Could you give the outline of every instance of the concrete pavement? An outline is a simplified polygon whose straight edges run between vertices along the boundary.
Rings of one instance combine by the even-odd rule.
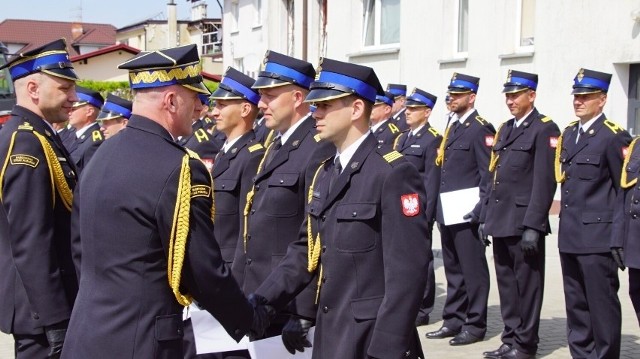
[[[441,249],[439,234],[435,229],[434,234],[434,245],[437,288],[436,306],[431,316],[431,325],[419,327],[419,333],[422,340],[423,350],[428,358],[446,358],[451,359],[466,358],[482,358],[482,352],[497,349],[501,345],[500,337],[502,326],[499,304],[499,300],[491,248],[487,248],[487,257],[489,264],[491,279],[488,314],[488,331],[484,341],[463,347],[452,347],[448,345],[448,339],[434,340],[427,340],[424,335],[428,331],[436,330],[442,325],[441,314],[446,295],[446,283],[442,259],[438,257]],[[557,238],[558,218],[556,214],[550,217],[553,234],[547,238],[546,257],[545,295],[542,309],[540,331],[540,345],[537,358],[570,358],[566,340],[566,319],[563,288],[559,256],[557,248]],[[620,272],[620,285],[619,295],[622,306],[623,319],[622,324],[622,342],[621,359],[635,359],[640,358],[640,329],[628,295],[628,276],[626,271]],[[11,337],[0,333],[0,358],[13,358],[13,342]]]

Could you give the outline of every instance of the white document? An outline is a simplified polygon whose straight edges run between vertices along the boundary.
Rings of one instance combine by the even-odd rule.
[[[288,352],[284,346],[281,336],[277,336],[260,340],[249,342],[248,350],[252,359],[311,359],[313,348],[305,348],[304,352],[296,352],[293,355]],[[313,340],[315,329],[315,327],[311,327],[307,335],[307,338],[313,346]]]
[[[442,193],[440,195],[440,199],[443,213],[444,225],[452,225],[467,222],[469,220],[464,220],[463,216],[474,209],[479,200],[479,187],[465,189]]]
[[[190,307],[191,315],[191,319],[194,333],[196,349],[196,354],[217,353],[238,350],[247,350],[249,341],[246,336],[238,343],[232,338],[228,334],[223,327],[210,313],[205,310],[193,311]]]

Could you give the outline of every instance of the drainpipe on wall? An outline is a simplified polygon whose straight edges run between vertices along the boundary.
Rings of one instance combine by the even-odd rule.
[[[308,16],[308,2],[307,0],[303,0],[302,9],[302,60],[307,61],[308,54],[307,52],[308,30],[307,32]]]

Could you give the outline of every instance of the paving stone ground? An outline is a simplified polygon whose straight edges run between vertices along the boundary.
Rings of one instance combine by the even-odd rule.
[[[491,287],[489,299],[488,318],[488,331],[484,341],[467,346],[459,347],[449,347],[447,339],[437,340],[427,340],[423,335],[428,331],[436,330],[442,325],[441,314],[446,295],[446,283],[442,259],[438,257],[440,252],[440,245],[439,232],[434,230],[434,245],[437,288],[436,306],[431,316],[431,325],[419,327],[419,333],[422,339],[423,350],[428,358],[446,358],[451,359],[466,358],[482,358],[482,352],[497,349],[501,345],[500,337],[502,326],[500,314],[498,293],[495,277],[494,265],[489,247],[487,253],[491,277]],[[541,340],[537,358],[570,358],[566,340],[566,320],[560,263],[557,247],[557,235],[552,233],[547,239],[545,293],[541,317],[540,334]],[[623,314],[621,359],[640,359],[640,329],[628,295],[628,277],[626,272],[620,272],[621,286],[619,292]],[[11,336],[0,333],[0,359],[6,359],[13,358],[13,341]],[[553,233],[557,233],[558,217],[553,215],[551,221]]]

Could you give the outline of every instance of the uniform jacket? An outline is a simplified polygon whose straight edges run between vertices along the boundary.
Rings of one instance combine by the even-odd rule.
[[[435,163],[437,152],[442,140],[442,136],[427,122],[422,129],[407,142],[409,131],[405,132],[398,138],[395,149],[404,155],[408,161],[414,165],[418,170],[423,180],[426,192],[426,212],[428,221],[435,221],[436,211],[436,206],[438,199],[438,192],[440,181],[440,169]]]
[[[240,238],[243,221],[243,213],[246,203],[246,197],[252,185],[252,180],[256,174],[258,165],[264,153],[264,148],[261,144],[256,142],[254,132],[250,130],[239,138],[231,148],[223,154],[219,155],[213,166],[212,175],[214,183],[214,201],[216,208],[214,233],[221,250],[223,260],[230,265],[233,261],[238,240]]]
[[[487,202],[490,183],[490,174],[488,170],[491,148],[493,144],[494,127],[478,115],[477,111],[473,111],[455,132],[451,129],[446,140],[444,151],[444,159],[441,168],[441,179],[439,192],[441,193],[476,187],[480,188],[480,198],[473,211],[476,216],[480,218],[482,206]],[[441,203],[438,201],[437,222],[444,223],[442,212]]]
[[[0,181],[1,204],[0,219],[0,304],[0,330],[6,333],[40,335],[44,326],[55,324],[69,319],[78,288],[70,250],[70,210],[64,204],[59,191],[52,184],[50,171],[43,147],[34,133],[44,136],[55,153],[54,161],[60,164],[66,182],[72,192],[76,183],[76,172],[67,152],[55,132],[39,116],[21,106],[14,106],[11,117],[0,132],[0,160],[3,165]],[[10,151],[10,142],[15,133],[15,140]]]
[[[576,138],[579,131],[579,122],[573,123],[564,130],[562,136],[562,146],[559,159],[565,179],[561,186],[561,204],[558,241],[561,253],[609,253],[612,236],[612,224],[617,195],[620,189],[620,181],[623,159],[623,153],[631,139],[627,131],[609,120],[602,114],[589,128],[576,145]]]
[[[535,108],[518,128],[514,128],[515,119],[510,119],[501,126],[493,145],[493,156],[496,160],[491,183],[488,204],[483,208],[481,219],[485,224],[485,232],[494,237],[520,236],[526,227],[534,229],[544,234],[550,233],[548,216],[556,188],[554,172],[554,159],[557,142],[560,132],[558,126],[549,118],[541,114]]]
[[[624,248],[624,262],[626,266],[633,268],[640,269],[640,225],[639,221],[640,213],[640,185],[637,179],[640,178],[640,150],[636,139],[633,148],[628,156],[628,161],[626,165],[622,170],[626,177],[626,181],[633,183],[622,192],[619,204],[615,207],[615,225],[614,229],[615,233],[612,237],[612,247],[620,247]]]
[[[224,137],[216,136],[209,134],[204,128],[203,120],[198,118],[192,125],[192,134],[188,136],[185,136],[178,141],[183,146],[195,152],[204,160],[213,160],[224,144],[225,139]]]
[[[377,140],[379,145],[383,145],[392,146],[396,138],[402,133],[393,120],[388,119],[374,132],[373,132]]]
[[[397,114],[392,117],[392,119],[396,126],[403,132],[408,130],[409,126],[406,121],[406,108],[402,108]]]
[[[244,292],[248,294],[254,292],[285,255],[289,243],[297,240],[301,225],[304,218],[308,184],[305,186],[305,171],[308,166],[316,166],[335,151],[332,145],[315,140],[314,118],[308,116],[282,146],[269,165],[255,176],[253,202],[248,218],[246,253],[244,247],[243,228],[241,232],[232,268],[235,278],[241,282]],[[310,312],[298,313],[310,317],[314,315],[314,309]]]
[[[75,196],[74,231],[78,230],[80,241],[73,244],[75,262],[79,265],[80,288],[65,340],[63,358],[181,358],[183,354],[182,306],[178,303],[168,284],[167,260],[182,160],[186,152],[163,127],[147,118],[133,114],[128,123],[127,128],[106,142],[86,169]],[[251,308],[222,260],[219,248],[213,237],[211,178],[203,163],[196,159],[190,159],[191,181],[189,231],[181,279],[182,293],[188,293],[218,319],[233,339],[239,340],[249,329],[252,319]]]
[[[322,273],[313,350],[313,357],[322,359],[345,358],[368,358],[367,355],[379,358],[415,358],[422,353],[414,322],[423,293],[427,274],[427,223],[425,213],[425,194],[419,173],[406,159],[388,148],[378,148],[374,135],[369,135],[356,151],[349,164],[344,169],[328,193],[328,183],[333,170],[333,157],[321,165],[313,189],[311,202],[306,209],[311,222],[313,237],[319,234],[322,247],[318,266]],[[277,306],[282,306],[310,280],[313,274],[308,272],[308,244],[306,231],[302,232],[301,240],[292,243],[285,258],[281,264],[257,291]]]
[[[80,137],[76,139],[71,148],[70,152],[71,158],[80,174],[88,162],[93,156],[98,148],[104,140],[104,136],[100,130],[100,125],[96,122],[92,123]],[[76,137],[75,132],[70,134],[70,136]]]
[[[266,142],[269,135],[269,133],[273,131],[266,127],[266,120],[263,118],[260,123],[256,125],[254,129],[256,140],[257,141],[261,143],[266,147],[267,143]]]

